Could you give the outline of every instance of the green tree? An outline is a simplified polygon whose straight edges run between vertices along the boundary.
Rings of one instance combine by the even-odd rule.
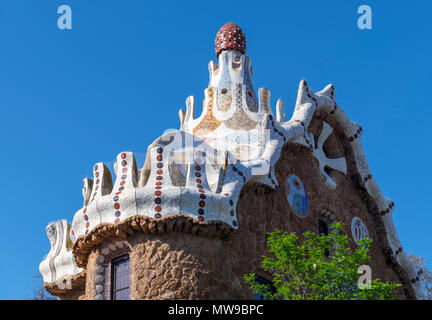
[[[358,271],[359,266],[365,265],[369,258],[368,253],[372,240],[368,239],[360,240],[361,244],[353,250],[350,245],[352,241],[348,236],[341,234],[342,223],[331,225],[329,235],[304,232],[304,241],[300,241],[296,233],[288,233],[278,230],[269,233],[267,243],[271,257],[264,256],[261,264],[263,269],[272,275],[272,288],[268,285],[257,282],[254,273],[244,275],[245,280],[249,285],[255,294],[261,295],[264,299],[269,300],[285,299],[290,300],[348,300],[397,299],[396,288],[402,285],[389,282],[381,282],[378,278],[368,282],[369,288],[360,289],[358,282],[361,275]]]

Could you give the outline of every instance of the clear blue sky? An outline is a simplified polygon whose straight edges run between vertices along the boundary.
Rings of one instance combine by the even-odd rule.
[[[271,90],[273,110],[278,97],[285,99],[288,118],[293,111],[299,80],[306,79],[315,92],[329,83],[335,84],[337,101],[350,118],[364,127],[363,144],[372,172],[384,194],[395,202],[394,222],[405,250],[424,257],[432,266],[432,211],[430,207],[432,174],[430,170],[432,133],[430,129],[432,80],[431,3],[424,1],[246,1],[162,1],[2,0],[0,6],[0,126],[2,175],[0,181],[2,231],[0,238],[0,299],[24,299],[31,296],[40,262],[50,247],[45,231],[46,223],[64,218],[70,220],[82,204],[82,179],[91,173],[92,164],[101,161],[112,162],[118,153],[125,150],[136,152],[141,166],[148,145],[166,129],[179,127],[177,112],[189,95],[195,95],[200,113],[204,89],[208,83],[207,62],[215,59],[213,42],[218,29],[228,21],[236,22],[247,35],[248,53],[254,66],[255,88],[265,87]],[[73,30],[60,31],[57,26],[57,9],[62,3],[72,6]],[[369,4],[373,11],[373,30],[357,29],[357,7],[362,4]]]

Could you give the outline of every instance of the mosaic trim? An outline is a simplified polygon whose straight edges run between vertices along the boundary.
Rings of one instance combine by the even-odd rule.
[[[116,242],[105,246],[100,249],[100,253],[96,260],[97,264],[95,271],[95,277],[94,286],[96,294],[95,299],[98,300],[111,300],[111,264],[112,260],[116,258],[125,254],[130,253],[130,249],[129,244],[125,241],[118,241]]]
[[[215,41],[215,48],[216,54],[218,57],[221,51],[229,49],[241,51],[242,55],[246,53],[246,39],[245,35],[239,26],[233,23],[226,23],[218,32]]]
[[[300,178],[293,174],[286,178],[285,189],[287,199],[290,206],[297,215],[301,217],[306,217],[308,213],[309,209],[309,200],[307,192]]]
[[[217,109],[222,112],[226,112],[227,111],[231,108],[232,100],[233,100],[232,97],[231,88],[224,88],[222,89],[217,91]]]
[[[354,241],[357,245],[360,245],[360,240],[365,239],[370,237],[368,229],[365,223],[358,217],[354,217],[351,221],[351,229],[352,237]]]
[[[193,130],[194,135],[202,136],[218,128],[221,123],[221,122],[214,117],[213,112],[213,88],[211,87],[207,89],[208,94],[208,98],[206,98],[207,106],[207,111],[204,117],[198,125]]]
[[[72,242],[69,235],[70,233],[70,228],[69,223],[65,220],[61,220],[57,222],[49,224],[46,229],[47,235],[50,241],[51,246],[51,250],[39,266],[39,270],[42,275],[44,283],[53,283],[63,278],[68,278],[77,275],[83,271],[83,269],[77,267],[73,253],[70,245]]]

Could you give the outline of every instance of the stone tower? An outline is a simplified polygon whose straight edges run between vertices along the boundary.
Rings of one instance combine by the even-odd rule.
[[[333,86],[329,85],[319,92],[313,92],[305,81],[301,80],[294,112],[290,120],[286,120],[283,100],[277,100],[275,116],[270,108],[270,91],[260,88],[257,96],[253,86],[251,60],[246,54],[246,36],[236,24],[228,23],[219,30],[215,42],[218,64],[209,62],[210,81],[206,89],[201,117],[194,118],[195,101],[193,96],[186,99],[186,111],[179,110],[180,130],[165,133],[148,147],[145,165],[139,170],[132,152],[125,151],[118,154],[114,168],[115,180],[103,162],[93,166],[93,179],[85,178],[83,184],[83,207],[74,214],[71,227],[65,219],[48,225],[47,230],[52,249],[39,266],[47,290],[62,299],[252,299],[252,294],[243,279],[243,273],[256,272],[263,281],[271,281],[270,275],[260,269],[260,259],[266,252],[265,241],[266,233],[277,228],[301,233],[307,230],[324,232],[330,223],[341,221],[355,242],[364,237],[372,237],[371,262],[373,277],[403,283],[399,294],[406,298],[421,298],[423,293],[418,282],[419,270],[415,269],[400,245],[392,220],[393,202],[384,198],[371,173],[361,146],[362,128],[349,120],[344,111],[337,105]]]

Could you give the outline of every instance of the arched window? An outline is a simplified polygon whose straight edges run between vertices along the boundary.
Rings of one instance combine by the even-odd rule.
[[[318,222],[318,232],[321,236],[321,234],[327,235],[329,234],[328,231],[329,230],[327,222],[323,221],[325,220],[319,219]]]
[[[275,288],[273,286],[271,282],[259,276],[256,276],[255,281],[260,284],[269,285],[270,285],[270,289],[271,293],[273,293],[275,292]],[[264,300],[264,297],[260,294],[255,293],[254,296],[254,300]]]
[[[127,254],[120,257],[113,259],[111,263],[111,300],[130,300],[130,264],[129,255]]]
[[[318,226],[318,232],[320,235],[322,234],[327,236],[329,233],[329,225],[332,224],[336,223],[335,215],[330,212],[330,211],[323,209],[319,211]],[[330,253],[330,252],[327,248],[324,253],[326,257],[329,257]]]
[[[320,236],[322,234],[327,236],[329,234],[329,230],[327,222],[321,219],[318,219],[318,232]],[[328,249],[326,249],[324,254],[325,254],[326,257],[328,257],[330,253]]]
[[[95,297],[96,300],[129,300],[131,294],[130,287],[131,280],[130,247],[126,241],[118,241],[115,243],[105,243],[100,249],[97,259],[95,283],[96,296]]]

